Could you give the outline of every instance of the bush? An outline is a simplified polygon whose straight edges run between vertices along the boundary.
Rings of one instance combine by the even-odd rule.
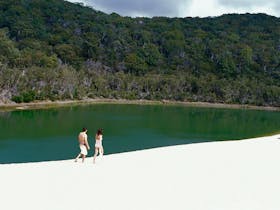
[[[23,92],[19,95],[14,96],[12,97],[12,101],[16,102],[17,103],[23,103],[21,102],[27,103],[31,102],[35,100],[36,100],[36,96],[35,91],[26,91],[28,92]]]
[[[22,94],[23,98],[23,102],[27,103],[35,100],[36,99],[35,94],[35,92],[33,91],[27,91],[29,92],[25,92]]]
[[[17,103],[22,103],[23,101],[23,97],[20,95],[16,96],[14,96],[10,99],[13,101]]]

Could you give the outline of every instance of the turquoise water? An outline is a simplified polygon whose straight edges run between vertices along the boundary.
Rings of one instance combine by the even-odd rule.
[[[88,128],[89,142],[92,148],[94,144],[94,134],[99,127],[104,129],[104,139],[103,143],[105,150],[105,154],[109,154],[173,145],[194,143],[225,140],[232,140],[262,136],[280,133],[280,112],[252,110],[203,108],[165,105],[124,105],[100,104],[98,105],[85,105],[68,107],[37,110],[22,110],[0,113],[0,163],[32,162],[50,160],[59,160],[73,158],[78,154],[79,150],[77,142],[77,136],[83,126]],[[93,156],[92,149],[88,155]]]

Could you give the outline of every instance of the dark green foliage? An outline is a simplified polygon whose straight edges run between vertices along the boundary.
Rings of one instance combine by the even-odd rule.
[[[214,18],[166,18],[162,17],[146,18],[136,18],[122,17],[115,13],[108,15],[90,8],[60,0],[0,0],[0,79],[1,95],[16,102],[26,102],[36,100],[46,100],[81,99],[85,97],[125,98],[130,99],[161,99],[216,102],[280,106],[280,19],[263,14],[225,15]]]
[[[14,96],[10,99],[13,101],[17,103],[22,103],[23,102],[23,98],[20,94],[19,96]]]
[[[23,92],[19,95],[15,96],[12,97],[12,101],[16,102],[17,103],[22,103],[22,102],[26,103],[31,102],[35,100],[36,100],[36,95],[34,91],[25,91],[27,92]]]

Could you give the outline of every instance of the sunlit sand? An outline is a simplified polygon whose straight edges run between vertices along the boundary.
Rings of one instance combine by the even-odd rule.
[[[111,210],[115,209],[126,210],[181,210],[280,210],[279,198],[280,192],[280,134],[272,136],[239,141],[230,141],[192,144],[159,148],[111,155],[104,155],[102,159],[97,159],[95,165],[91,156],[83,162],[74,163],[74,159],[62,161],[16,164],[6,164],[0,165],[0,184],[1,188],[0,195],[0,208],[4,210],[16,210],[20,209],[37,210],[76,210],[80,209],[87,210]]]

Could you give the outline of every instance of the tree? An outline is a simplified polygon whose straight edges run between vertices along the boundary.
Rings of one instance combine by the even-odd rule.
[[[147,70],[147,65],[144,60],[137,55],[138,54],[133,53],[126,55],[125,61],[127,70],[125,71],[132,73],[137,74],[135,75],[140,75],[144,74]]]

